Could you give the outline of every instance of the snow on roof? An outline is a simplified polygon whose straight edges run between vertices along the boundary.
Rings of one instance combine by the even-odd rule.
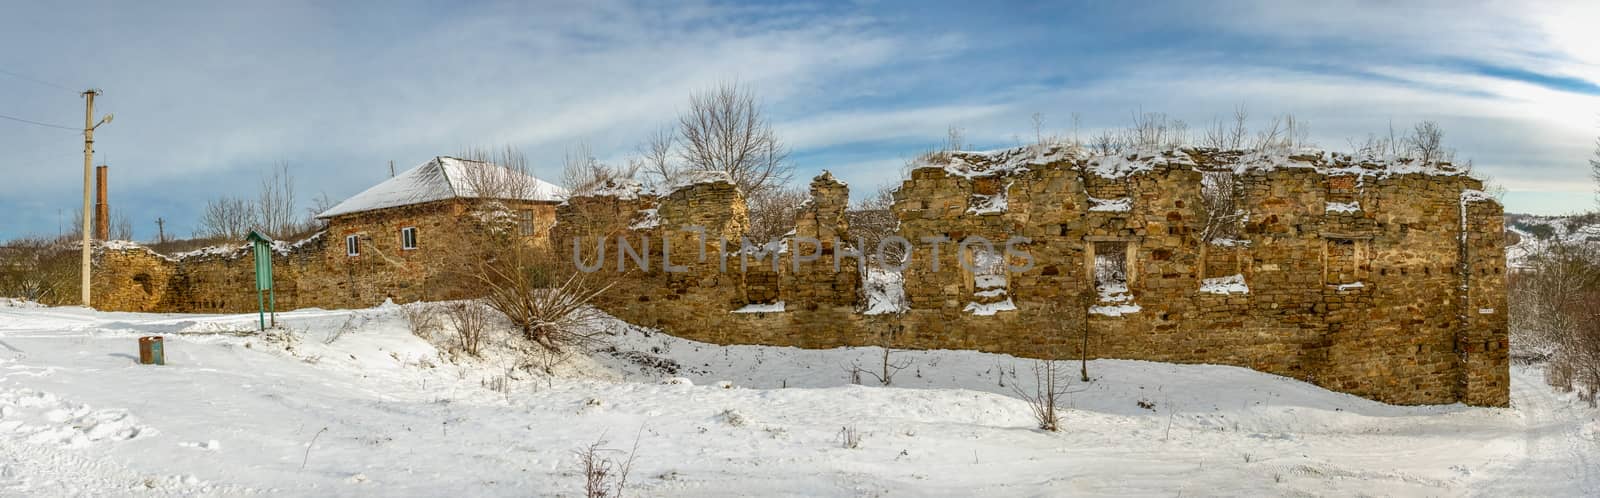
[[[532,176],[492,163],[440,156],[363,191],[319,214],[317,218],[329,218],[347,214],[456,198],[472,198],[493,197],[479,194],[477,185],[505,181],[524,181],[532,183],[527,193],[515,196],[521,199],[535,201],[561,201],[567,196],[565,189]],[[473,181],[480,178],[488,182]]]

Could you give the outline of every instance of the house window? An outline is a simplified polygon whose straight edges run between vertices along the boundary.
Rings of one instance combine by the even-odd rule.
[[[519,233],[524,236],[529,236],[534,235],[534,215],[533,210],[518,210]]]
[[[406,227],[401,229],[402,247],[403,250],[413,250],[417,248],[416,229],[415,227]]]
[[[346,237],[346,242],[347,256],[359,256],[359,241],[357,235],[351,235]]]

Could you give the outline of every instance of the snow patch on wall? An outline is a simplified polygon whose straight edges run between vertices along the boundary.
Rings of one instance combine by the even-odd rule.
[[[1007,298],[1001,301],[992,303],[968,303],[964,309],[964,311],[977,316],[992,316],[1001,311],[1014,311],[1017,309],[1011,298]]]
[[[773,313],[785,311],[785,301],[776,301],[778,302],[762,304],[760,303],[750,304],[732,311],[732,313]]]
[[[1360,212],[1361,208],[1359,202],[1351,202],[1347,203],[1335,202],[1326,202],[1325,212],[1342,213],[1353,213]]]
[[[1249,290],[1245,283],[1243,274],[1236,274],[1229,276],[1203,279],[1200,289],[1201,292],[1221,295],[1236,294],[1247,294]]]
[[[1126,197],[1122,198],[1104,199],[1092,197],[1088,197],[1091,205],[1087,211],[1096,212],[1127,212],[1131,210],[1132,204],[1132,199]]]

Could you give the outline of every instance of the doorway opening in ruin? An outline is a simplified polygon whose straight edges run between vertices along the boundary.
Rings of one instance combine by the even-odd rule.
[[[1097,241],[1092,243],[1094,257],[1092,273],[1096,289],[1103,291],[1127,291],[1129,280],[1128,241]]]

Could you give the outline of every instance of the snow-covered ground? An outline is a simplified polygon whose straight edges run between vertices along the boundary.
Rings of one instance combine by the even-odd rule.
[[[1600,431],[1596,411],[1544,386],[1537,367],[1514,368],[1512,409],[1390,406],[1239,368],[1126,361],[1090,361],[1091,384],[1073,383],[1062,433],[1040,432],[1011,385],[1032,383],[1032,362],[1001,355],[956,351],[895,352],[894,362],[910,362],[889,387],[850,385],[849,364],[871,370],[883,360],[876,348],[822,350],[702,344],[612,321],[615,347],[553,367],[559,376],[510,370],[512,350],[497,342],[481,361],[440,351],[448,335],[435,331],[433,343],[411,334],[397,306],[348,311],[303,310],[279,316],[289,333],[256,336],[254,315],[175,315],[114,313],[0,304],[0,494],[22,496],[101,495],[446,496],[581,496],[582,480],[573,450],[604,437],[610,449],[638,448],[627,494],[634,496],[886,496],[1207,495],[1600,496]],[[164,335],[167,366],[137,365],[136,337]],[[840,439],[845,427],[863,434],[858,448],[845,448]]]

